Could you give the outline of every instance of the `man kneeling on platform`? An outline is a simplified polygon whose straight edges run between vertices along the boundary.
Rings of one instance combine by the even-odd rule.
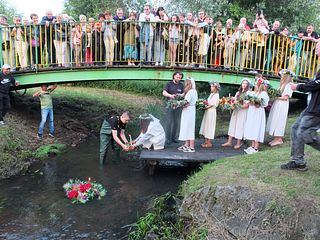
[[[124,151],[128,151],[130,147],[127,139],[125,135],[125,129],[126,125],[129,121],[131,119],[131,115],[128,111],[124,111],[121,116],[113,116],[109,118],[104,119],[100,132],[100,164],[103,165],[107,156],[108,150],[111,144],[114,149],[114,141],[120,146],[121,146]]]
[[[149,149],[153,146],[154,151],[155,150],[159,150],[164,148],[165,142],[165,132],[159,120],[152,115],[150,114],[143,114],[139,116],[141,129],[141,134],[134,140],[132,148],[133,147],[137,147],[142,145],[144,149],[145,148]]]

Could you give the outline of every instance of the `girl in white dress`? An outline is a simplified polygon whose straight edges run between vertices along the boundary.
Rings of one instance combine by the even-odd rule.
[[[268,143],[270,146],[274,146],[283,144],[283,136],[284,136],[287,119],[289,108],[289,98],[291,98],[293,92],[291,88],[291,84],[292,82],[293,76],[289,71],[285,71],[282,75],[279,89],[282,97],[278,97],[274,102],[271,109],[267,123],[267,132],[269,132],[269,135],[274,136],[274,140]]]
[[[184,99],[188,102],[185,106],[182,111],[180,129],[179,140],[184,141],[186,141],[184,145],[177,149],[186,152],[195,152],[194,144],[195,136],[195,129],[196,107],[196,102],[198,98],[198,94],[197,93],[194,79],[190,78],[187,78],[185,82],[184,91],[184,95],[185,93]]]
[[[209,148],[213,146],[212,145],[211,140],[213,140],[215,135],[216,121],[216,108],[218,107],[219,103],[219,93],[220,87],[219,83],[215,82],[210,82],[211,93],[207,100],[208,104],[205,108],[205,112],[202,120],[200,129],[199,134],[204,136],[205,137],[205,141],[201,146],[205,148]]]
[[[244,150],[248,154],[257,153],[259,148],[260,143],[264,142],[265,127],[266,123],[265,108],[268,104],[269,100],[269,97],[267,93],[267,89],[270,82],[264,79],[260,85],[260,82],[256,85],[255,90],[252,94],[262,100],[261,104],[254,104],[250,103],[249,108],[247,114],[247,119],[245,125],[244,134],[244,138],[253,141],[250,147]]]
[[[244,129],[246,121],[248,108],[249,108],[249,104],[245,101],[243,101],[243,100],[247,93],[250,89],[250,85],[251,83],[249,79],[245,78],[241,81],[241,85],[238,91],[234,97],[236,101],[238,101],[242,99],[242,108],[233,110],[230,121],[228,133],[228,141],[221,146],[225,147],[231,147],[232,145],[232,139],[235,138],[237,139],[237,142],[233,149],[240,149],[243,143],[242,144],[242,140],[244,137]]]

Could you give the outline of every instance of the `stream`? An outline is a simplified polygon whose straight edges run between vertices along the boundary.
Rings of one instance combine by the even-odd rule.
[[[149,176],[147,169],[139,169],[139,160],[132,158],[119,158],[112,152],[107,164],[101,168],[99,164],[99,139],[90,139],[86,142],[69,150],[61,156],[51,158],[32,167],[28,174],[1,181],[0,186],[0,239],[91,239],[126,239],[129,231],[128,224],[134,223],[137,219],[145,213],[151,201],[155,197],[168,192],[176,192],[181,182],[190,174],[190,170],[184,169],[158,169],[153,176]],[[88,179],[88,177],[102,184],[107,190],[107,195],[99,201],[95,199],[83,205],[73,204],[66,198],[62,185],[71,178]]]

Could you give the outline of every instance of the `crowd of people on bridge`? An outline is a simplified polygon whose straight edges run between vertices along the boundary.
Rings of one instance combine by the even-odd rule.
[[[65,14],[54,15],[49,9],[40,21],[38,14],[31,13],[29,18],[22,18],[16,15],[13,19],[14,25],[9,27],[7,17],[1,13],[0,19],[2,46],[2,60],[4,64],[9,64],[15,68],[23,70],[33,67],[47,67],[51,66],[60,67],[125,64],[131,65],[144,64],[151,64],[157,66],[170,66],[223,68],[236,70],[257,71],[278,75],[280,70],[284,68],[292,71],[301,76],[313,76],[319,66],[320,44],[318,40],[318,35],[314,30],[314,26],[310,24],[296,33],[291,32],[287,26],[282,26],[277,19],[270,25],[261,10],[257,12],[252,26],[248,25],[246,18],[241,18],[239,23],[229,19],[224,23],[209,16],[203,10],[199,10],[197,15],[190,12],[168,15],[163,7],[152,8],[150,5],[146,4],[142,13],[131,11],[127,14],[119,7],[114,14],[109,11],[102,12],[95,18],[88,18],[84,15],[74,18]]]

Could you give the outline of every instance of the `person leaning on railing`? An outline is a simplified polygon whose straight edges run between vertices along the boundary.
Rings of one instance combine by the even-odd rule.
[[[10,33],[10,28],[8,23],[7,22],[7,16],[0,14],[0,25],[2,44],[1,49],[2,47],[2,52],[3,64],[8,64],[13,66],[13,69],[15,69],[14,52],[14,46],[12,43]]]
[[[28,28],[26,25],[22,25],[20,16],[15,16],[13,20],[14,22],[14,26],[11,31],[11,36],[13,37],[14,41],[16,54],[18,55],[19,65],[20,63],[20,70],[26,70],[28,66],[28,41],[27,43],[28,35]]]
[[[47,10],[46,12],[46,16],[42,17],[40,24],[46,27],[44,28],[45,34],[45,42],[46,50],[48,57],[48,64],[54,66],[55,66],[56,62],[56,53],[54,43],[54,35],[53,37],[54,31],[54,26],[56,19],[56,18],[51,10]]]
[[[39,25],[39,22],[38,15],[33,13],[30,16],[32,22],[29,28],[29,38],[31,50],[31,54],[30,59],[31,57],[30,65],[31,63],[32,68],[36,69],[43,63],[42,54],[41,50],[43,49],[45,34],[41,25]]]
[[[116,26],[113,19],[111,17],[111,13],[108,11],[106,11],[105,14],[105,21],[102,26],[102,30],[104,33],[105,56],[106,60],[106,65],[112,65],[114,60],[114,53],[115,45],[117,42],[118,41],[116,35]]]
[[[136,38],[138,35],[138,31],[136,27],[136,13],[132,11],[129,15],[129,18],[123,21],[124,37],[123,36],[124,40],[123,42],[124,46],[124,54],[123,59],[127,60],[127,64],[130,66],[131,65],[135,65],[134,61],[137,60],[137,55],[136,42]]]
[[[150,64],[152,60],[152,55],[153,41],[154,35],[155,19],[154,15],[150,12],[150,8],[151,8],[149,4],[144,5],[144,12],[140,14],[139,18],[140,32],[140,59],[142,63],[145,63]]]
[[[68,28],[69,24],[68,23],[63,21],[63,16],[62,14],[58,14],[56,19],[56,23],[54,25],[54,29],[53,36],[54,40],[53,40],[55,48],[57,62],[59,67],[66,67],[66,63],[68,62],[67,55],[67,40]]]
[[[165,10],[163,7],[159,7],[156,12],[155,19],[156,23],[154,35],[154,58],[155,66],[159,66],[157,65],[163,66],[164,62],[165,62],[166,42],[167,42],[169,37],[167,27],[168,17],[165,12]]]

